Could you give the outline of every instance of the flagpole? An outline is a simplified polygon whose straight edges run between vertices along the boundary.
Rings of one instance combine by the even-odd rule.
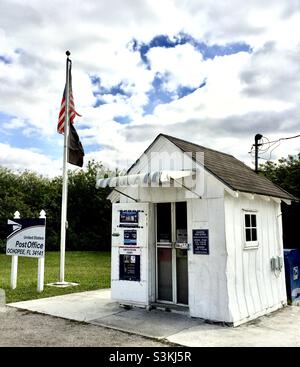
[[[67,58],[66,61],[66,94],[65,103],[66,101],[65,110],[64,137],[64,142],[63,165],[62,197],[61,218],[61,231],[60,254],[60,283],[65,283],[65,254],[66,232],[68,223],[67,220],[67,207],[68,185],[68,151],[69,129],[69,104],[70,100],[69,91],[69,79],[70,77],[69,68],[71,60],[69,59],[70,53],[69,51],[66,51]]]

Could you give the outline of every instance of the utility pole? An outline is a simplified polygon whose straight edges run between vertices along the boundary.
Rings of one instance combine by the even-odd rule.
[[[260,141],[258,140],[261,140],[263,136],[260,134],[256,134],[255,137],[255,141],[254,145],[255,149],[255,172],[258,173],[258,147],[262,145],[262,144],[257,143]]]

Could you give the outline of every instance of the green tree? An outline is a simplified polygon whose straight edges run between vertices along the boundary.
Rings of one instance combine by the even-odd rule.
[[[300,199],[300,153],[296,156],[289,155],[287,158],[280,158],[277,163],[268,161],[264,164],[260,165],[260,172],[273,182],[292,194],[297,198]],[[283,234],[284,248],[300,248],[299,233],[298,229],[300,220],[300,202],[293,201],[291,205],[282,204]]]
[[[67,233],[67,245],[74,250],[85,247],[89,249],[98,250],[110,249],[111,217],[111,203],[106,198],[111,189],[96,189],[96,181],[97,175],[107,176],[110,172],[104,168],[102,164],[94,161],[89,161],[85,171],[69,172],[68,199],[68,219],[69,227]]]
[[[84,170],[69,171],[68,198],[68,219],[69,227],[67,233],[67,239],[66,248],[70,250],[103,250],[110,248],[111,204],[106,198],[111,189],[96,189],[96,175],[107,176],[112,173],[100,163],[91,160]],[[14,211],[18,210],[23,218],[38,217],[41,209],[45,210],[47,215],[46,236],[46,250],[58,250],[60,245],[61,198],[62,188],[62,177],[56,177],[52,179],[43,177],[32,172],[27,171],[20,173],[15,173],[5,168],[0,168],[0,250],[4,251],[7,234],[7,218],[13,218]]]

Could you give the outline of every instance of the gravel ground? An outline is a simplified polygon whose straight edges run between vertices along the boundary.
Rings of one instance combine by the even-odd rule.
[[[163,343],[139,336],[101,327],[79,322],[67,320],[46,315],[39,314],[27,311],[22,311],[12,308],[6,307],[4,311],[0,312],[0,347],[24,346],[29,347],[50,347],[54,346],[59,347],[132,347],[136,346],[147,347],[164,347],[169,345]]]

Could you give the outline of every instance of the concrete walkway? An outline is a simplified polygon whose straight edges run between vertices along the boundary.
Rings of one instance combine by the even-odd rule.
[[[186,315],[158,310],[147,311],[139,308],[135,308],[127,310],[121,307],[116,302],[110,301],[110,290],[98,290],[87,292],[76,293],[60,296],[9,304],[8,306],[78,321],[84,321],[88,323],[141,335],[157,339],[163,339],[180,345],[192,347],[205,346],[262,346],[300,346],[300,307],[287,307],[281,310],[260,318],[250,323],[234,328],[205,323],[203,320],[191,318]]]
[[[75,293],[59,296],[39,299],[28,301],[7,304],[9,306],[41,313],[64,318],[72,320],[89,322],[91,320],[96,319],[117,313],[122,310],[116,302],[111,301],[110,296],[110,289],[105,289],[101,290]]]

